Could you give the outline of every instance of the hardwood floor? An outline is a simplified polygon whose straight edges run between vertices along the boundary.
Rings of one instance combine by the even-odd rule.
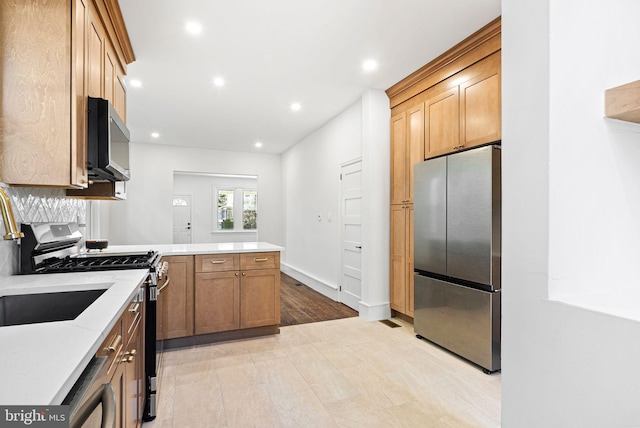
[[[281,326],[285,326],[332,320],[358,316],[358,312],[341,303],[336,302],[285,274],[281,272]]]

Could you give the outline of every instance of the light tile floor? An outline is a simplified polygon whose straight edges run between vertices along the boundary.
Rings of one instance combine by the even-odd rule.
[[[477,367],[427,342],[416,339],[411,325],[394,319],[402,328],[391,328],[379,322],[369,322],[356,317],[331,321],[282,327],[279,335],[195,347],[164,352],[159,384],[158,417],[154,421],[144,424],[144,428],[323,427],[500,427],[501,374],[486,375]]]

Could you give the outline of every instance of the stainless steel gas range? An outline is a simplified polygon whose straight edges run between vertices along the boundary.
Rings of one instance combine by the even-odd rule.
[[[29,274],[72,272],[83,272],[130,269],[147,269],[149,272],[146,283],[145,373],[146,392],[143,419],[148,422],[156,417],[157,377],[158,366],[156,338],[156,307],[158,294],[169,282],[167,275],[168,263],[161,263],[161,255],[156,251],[120,253],[84,252],[81,248],[82,236],[77,223],[25,223],[20,227],[24,235],[20,243],[20,274]]]

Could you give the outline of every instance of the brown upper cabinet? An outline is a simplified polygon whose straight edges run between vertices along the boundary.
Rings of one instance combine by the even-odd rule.
[[[68,188],[84,188],[88,186],[86,126],[87,116],[87,95],[100,96],[111,100],[120,115],[124,118],[126,103],[123,82],[127,65],[135,60],[117,0],[30,0],[30,1],[0,1],[0,66],[3,74],[0,105],[0,181],[12,185],[44,186]],[[105,73],[106,56],[112,63],[113,69]]]
[[[424,96],[428,97],[425,103],[425,158],[430,158],[496,141],[501,139],[500,52],[495,53],[427,90]]]

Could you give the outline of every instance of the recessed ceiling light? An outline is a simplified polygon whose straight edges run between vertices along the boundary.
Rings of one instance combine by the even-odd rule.
[[[213,82],[214,86],[219,87],[221,87],[225,85],[225,80],[221,77],[217,77],[213,79]]]
[[[159,138],[160,134],[157,132],[152,132],[151,135],[152,138]]]
[[[364,71],[366,72],[370,72],[376,70],[378,67],[378,63],[374,60],[371,59],[364,61],[362,65]]]
[[[192,21],[187,23],[185,28],[188,33],[193,35],[197,35],[201,33],[202,31],[202,25],[194,21]]]
[[[255,147],[260,148],[263,146],[262,142],[256,142],[255,145]]]
[[[130,86],[133,87],[140,87],[142,86],[142,82],[140,80],[136,79],[131,79],[129,82]]]
[[[296,102],[291,104],[291,110],[294,111],[299,111],[301,108],[301,104]]]

